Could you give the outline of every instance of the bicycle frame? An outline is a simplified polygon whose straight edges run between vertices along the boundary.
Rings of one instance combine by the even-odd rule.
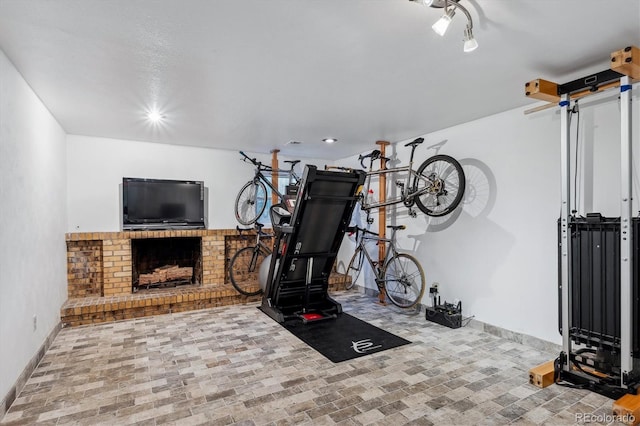
[[[376,276],[376,283],[379,284],[382,280],[381,276],[383,267],[388,261],[392,257],[398,253],[393,241],[395,236],[395,229],[393,232],[391,238],[380,238],[377,234],[371,233],[374,236],[367,236],[368,231],[360,229],[363,233],[362,237],[356,248],[361,248],[371,268],[374,272]],[[382,262],[375,261],[366,248],[366,241],[376,241],[377,244],[384,243],[385,245],[385,257]]]
[[[260,162],[247,156],[244,152],[240,151],[240,154],[245,157],[245,161],[249,161],[256,166],[255,173],[253,180],[255,182],[260,180],[268,186],[278,197],[280,201],[284,201],[285,197],[271,181],[261,172],[266,171],[270,171],[273,173],[274,171],[271,167],[265,166]],[[276,173],[286,175],[289,177],[289,184],[295,183],[299,182],[300,178],[297,175],[293,169],[295,163],[291,166],[291,170],[280,170],[282,169],[275,170]]]
[[[362,208],[366,210],[374,208],[387,206],[397,204],[403,202],[411,195],[409,193],[411,178],[418,175],[412,168],[412,163],[408,166],[400,167],[375,171],[369,170],[366,175],[366,179],[365,188],[362,194],[368,194],[370,187],[372,178],[376,176],[385,176],[390,175],[393,173],[398,173],[407,172],[407,175],[401,185],[401,190],[399,196],[387,199],[383,202],[378,201],[374,202],[368,202],[365,197],[362,203]]]
[[[408,206],[413,204],[413,199],[429,192],[434,182],[431,178],[419,174],[413,168],[414,161],[413,160],[416,146],[413,146],[410,156],[409,164],[405,166],[373,171],[372,169],[374,158],[371,159],[369,169],[366,174],[365,187],[361,194],[361,205],[362,209],[367,210],[380,207],[384,207],[400,203],[404,203]],[[373,202],[365,198],[369,192],[372,178],[376,176],[384,176],[396,174],[397,173],[407,173],[403,182],[396,181],[396,185],[401,187],[400,195],[392,198],[388,198],[383,201],[377,201]],[[425,184],[423,188],[418,191],[418,181],[423,181]],[[388,159],[384,158],[380,161],[387,161]]]
[[[270,234],[262,232],[262,225],[258,226],[256,229],[256,234],[255,239],[254,250],[257,252],[259,249],[261,247],[271,254],[271,248],[261,241],[264,238],[273,238],[273,234]],[[237,227],[237,229],[240,233],[246,230],[241,228]],[[252,262],[253,264],[253,259]]]
[[[280,201],[284,201],[284,196],[273,184],[270,179],[267,178],[262,172],[259,167],[256,170],[255,177],[254,175],[253,181],[261,180],[264,183],[277,195],[280,200]],[[290,172],[286,172],[284,173],[289,173],[290,175]]]

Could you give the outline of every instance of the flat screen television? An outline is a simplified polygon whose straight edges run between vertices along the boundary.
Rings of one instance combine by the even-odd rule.
[[[122,224],[123,230],[168,229],[206,229],[204,202],[205,189],[202,181],[189,181],[135,178],[124,177],[122,187]]]

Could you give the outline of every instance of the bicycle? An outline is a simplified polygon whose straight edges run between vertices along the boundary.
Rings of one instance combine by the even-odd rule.
[[[377,149],[366,155],[360,155],[359,159],[363,169],[367,168],[364,163],[364,159],[371,158],[365,183],[365,189],[361,194],[368,194],[372,176],[385,176],[397,173],[406,173],[406,179],[396,181],[396,185],[400,188],[400,195],[380,202],[362,196],[362,208],[367,211],[376,208],[402,203],[408,208],[410,216],[417,217],[413,208],[415,204],[423,213],[434,217],[443,216],[452,212],[461,202],[465,188],[465,176],[461,165],[452,157],[441,154],[430,157],[418,167],[417,171],[413,169],[413,160],[416,147],[423,142],[425,138],[418,138],[404,146],[411,146],[410,160],[408,165],[374,171],[372,167],[375,160],[388,161],[389,159],[381,156],[381,152]]]
[[[236,197],[235,206],[235,214],[237,221],[243,225],[250,225],[260,218],[264,211],[267,204],[267,186],[276,194],[281,202],[284,202],[285,197],[262,172],[274,173],[273,167],[264,165],[255,159],[248,156],[243,152],[239,151],[243,157],[242,161],[248,161],[256,167],[254,177],[243,186]],[[275,170],[275,172],[285,175],[289,177],[289,186],[297,185],[300,179],[294,171],[294,166],[301,160],[283,161],[292,165],[290,170]]]
[[[240,293],[247,296],[259,295],[262,291],[259,284],[258,275],[262,262],[272,253],[271,249],[260,239],[265,238],[270,238],[274,235],[262,232],[263,224],[255,222],[256,238],[255,245],[242,248],[235,253],[229,264],[229,278],[234,288]],[[242,231],[247,230],[237,227],[238,232],[242,235]]]
[[[386,226],[392,230],[391,238],[381,238],[377,233],[355,226],[355,232],[361,234],[361,238],[355,238],[358,242],[354,253],[345,272],[351,278],[351,282],[346,286],[347,290],[351,289],[355,284],[367,261],[375,275],[375,281],[380,291],[384,291],[392,303],[402,308],[411,308],[421,301],[425,288],[425,278],[423,269],[417,259],[411,255],[397,251],[395,241],[396,231],[406,229],[406,225]],[[385,257],[382,263],[374,260],[367,250],[366,243],[374,240],[377,244],[386,243]]]

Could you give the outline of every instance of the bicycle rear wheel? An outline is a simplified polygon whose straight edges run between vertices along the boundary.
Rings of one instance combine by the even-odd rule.
[[[265,184],[257,179],[246,183],[242,188],[238,194],[235,203],[235,214],[237,221],[243,225],[249,225],[254,223],[262,214],[266,206],[267,196],[267,192]]]
[[[466,181],[462,166],[452,157],[445,155],[438,155],[431,157],[421,164],[417,171],[417,175],[413,184],[416,191],[425,191],[423,194],[415,198],[416,203],[419,209],[427,215],[436,217],[443,216],[452,212],[459,204],[463,197]]]
[[[393,255],[385,265],[383,273],[386,294],[392,303],[402,308],[409,308],[414,306],[420,302],[424,293],[425,284],[425,278],[423,270],[417,259],[410,255],[403,253]]]
[[[348,265],[347,269],[343,272],[350,277],[350,282],[345,285],[345,289],[349,290],[354,287],[359,276],[362,270],[365,259],[364,253],[361,247],[357,247]]]
[[[229,278],[234,288],[240,293],[247,296],[259,295],[262,291],[259,284],[258,275],[261,264],[270,253],[260,246],[257,251],[254,247],[246,247],[239,250],[232,258],[229,265]]]

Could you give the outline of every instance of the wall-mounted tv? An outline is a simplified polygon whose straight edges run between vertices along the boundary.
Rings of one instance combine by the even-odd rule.
[[[206,229],[204,202],[205,187],[202,181],[187,181],[137,178],[124,177],[122,187],[122,224],[123,230],[168,229]]]

